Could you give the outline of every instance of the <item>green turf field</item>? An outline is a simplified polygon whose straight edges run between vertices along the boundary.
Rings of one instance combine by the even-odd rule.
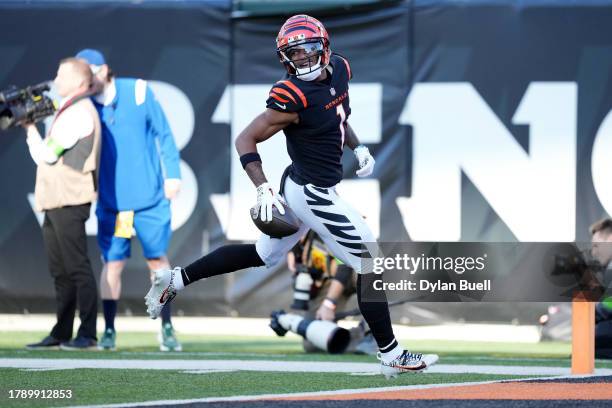
[[[427,373],[420,375],[404,375],[390,382],[379,376],[362,376],[345,373],[319,373],[240,371],[228,372],[186,373],[180,370],[78,368],[69,370],[31,371],[15,368],[0,368],[0,406],[56,406],[129,402],[299,392],[421,384],[466,382],[518,378],[520,376],[465,373]],[[375,357],[348,355],[306,354],[302,352],[300,339],[296,337],[278,338],[266,338],[225,336],[180,336],[184,351],[180,353],[159,353],[155,333],[119,333],[116,352],[90,351],[81,352],[49,351],[26,351],[22,345],[41,339],[45,333],[6,333],[0,337],[0,358],[49,359],[143,360],[143,364],[153,360],[242,360],[248,370],[248,361],[339,362],[375,363]],[[536,344],[415,341],[403,343],[420,352],[434,352],[440,355],[442,364],[568,367],[570,347],[568,343],[542,343]],[[74,397],[69,400],[17,400],[8,398],[10,389],[71,389]],[[597,368],[612,368],[612,362],[598,362]]]
[[[240,372],[197,374],[186,374],[175,371],[119,370],[104,370],[92,369],[40,372],[25,372],[14,369],[0,369],[3,395],[7,395],[6,389],[72,389],[73,399],[61,401],[60,405],[134,402],[150,400],[161,400],[248,395],[378,387],[397,385],[482,381],[494,379],[520,378],[517,376],[482,375],[478,374],[440,374],[404,375],[393,381],[388,381],[381,377],[363,376],[352,376],[347,374],[323,373],[314,375],[307,373],[268,373],[244,371]],[[2,407],[32,406],[32,401],[9,400],[4,397],[0,401]],[[57,406],[59,400],[44,402],[39,400],[40,406]]]

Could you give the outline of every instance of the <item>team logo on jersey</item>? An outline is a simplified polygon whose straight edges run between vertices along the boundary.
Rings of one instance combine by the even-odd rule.
[[[276,102],[273,102],[282,109],[284,110],[286,109],[286,105],[284,104],[280,104]]]
[[[332,88],[334,87],[330,88],[330,94],[333,96],[337,95],[336,94],[336,92],[334,88]]]

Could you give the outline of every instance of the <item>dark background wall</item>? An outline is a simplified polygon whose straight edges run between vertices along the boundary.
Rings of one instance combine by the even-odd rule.
[[[381,140],[368,146],[377,159],[376,179],[380,190],[380,236],[383,241],[420,240],[406,228],[410,222],[399,207],[397,198],[415,195],[417,161],[443,159],[419,156],[416,131],[403,119],[411,90],[418,84],[467,84],[474,88],[481,100],[529,157],[534,128],[512,120],[531,83],[561,83],[576,87],[577,95],[575,106],[567,102],[576,114],[574,163],[566,163],[574,172],[573,212],[561,219],[572,222],[571,240],[588,240],[587,226],[607,213],[593,183],[591,156],[595,137],[612,106],[612,1],[487,1],[465,2],[423,0],[372,3],[349,8],[315,10],[311,13],[324,22],[332,38],[332,48],[349,58],[354,74],[353,84],[382,84],[381,106]],[[211,203],[211,194],[231,194],[231,126],[214,118],[223,107],[219,104],[228,86],[270,85],[284,74],[275,54],[274,37],[287,15],[270,10],[258,13],[234,11],[228,1],[146,2],[138,5],[115,2],[74,3],[69,1],[30,3],[0,2],[0,90],[11,84],[22,86],[53,78],[58,60],[88,46],[102,50],[118,76],[138,77],[171,84],[187,96],[195,119],[193,132],[180,155],[196,179],[197,201],[188,219],[174,234],[169,256],[173,263],[183,265],[227,241],[221,217]],[[35,168],[29,157],[22,130],[17,129],[1,134],[0,147],[0,312],[49,312],[53,310],[53,285],[47,272],[40,227],[26,197],[33,191]],[[272,271],[256,270],[211,279],[180,295],[176,307],[190,314],[237,314],[262,316],[289,303],[291,279],[283,267]],[[496,189],[487,190],[462,169],[461,176],[460,240],[510,241],[522,239],[497,206]],[[422,304],[397,308],[395,318],[406,316],[415,321],[428,321],[416,308],[426,308],[439,318],[485,320],[533,319],[543,306],[524,305],[466,305]],[[135,244],[124,278],[124,300],[120,307],[142,315],[141,299],[149,280],[139,244]],[[94,236],[89,239],[89,251],[97,272],[101,266]],[[523,227],[526,236],[537,238],[546,223]],[[348,153],[345,158],[345,177],[354,178],[355,162]],[[452,120],[446,111],[430,112],[441,121]],[[231,111],[241,106],[233,101],[228,107],[230,119],[242,113]],[[432,231],[442,231],[434,224],[437,214],[432,210]],[[264,100],[243,102],[264,108]],[[457,115],[469,115],[470,111],[457,106]],[[449,145],[463,135],[448,134]],[[533,113],[547,115],[546,105]],[[550,143],[552,153],[562,144]],[[445,185],[431,185],[430,189],[445,189]],[[518,206],[527,197],[515,197]]]

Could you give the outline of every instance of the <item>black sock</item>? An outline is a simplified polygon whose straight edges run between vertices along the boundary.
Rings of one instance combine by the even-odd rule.
[[[377,291],[372,288],[372,284],[374,280],[381,279],[381,275],[371,274],[357,274],[357,289],[358,303],[361,313],[368,324],[372,333],[381,352],[391,351],[398,344],[393,333],[388,304],[384,291]]]
[[[167,303],[166,303],[162,309],[161,314],[162,321],[162,325],[164,325],[167,323],[171,323],[171,302]]]
[[[117,300],[102,300],[103,306],[103,310],[105,322],[106,329],[110,329],[115,330],[114,324],[117,308]]]
[[[257,253],[254,244],[237,244],[235,245],[227,245],[219,248],[182,269],[181,274],[185,286],[201,279],[232,272],[250,267],[264,266],[264,263]]]

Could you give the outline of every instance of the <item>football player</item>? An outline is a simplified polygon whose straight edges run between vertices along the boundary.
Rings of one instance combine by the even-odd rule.
[[[380,351],[381,371],[388,379],[400,373],[422,371],[437,361],[438,356],[413,353],[402,348],[394,337],[387,301],[383,291],[374,302],[363,298],[362,285],[365,290],[373,275],[370,270],[362,270],[361,260],[371,256],[362,243],[375,243],[375,238],[359,213],[338,195],[334,187],[341,181],[343,171],[341,161],[344,145],[353,150],[359,163],[358,177],[365,177],[372,174],[375,162],[367,148],[361,144],[347,120],[351,112],[349,102],[349,82],[352,77],[351,67],[347,59],[331,52],[328,34],[320,21],[307,15],[297,15],[288,19],[281,28],[276,40],[278,57],[289,75],[272,86],[267,101],[267,108],[242,131],[235,143],[242,165],[257,190],[257,206],[262,222],[271,221],[273,206],[283,215],[286,204],[302,222],[299,230],[292,235],[279,239],[263,234],[255,244],[225,245],[183,268],[158,272],[151,289],[145,298],[150,316],[156,318],[165,304],[186,286],[201,279],[246,268],[266,265],[270,267],[280,262],[306,231],[311,228],[320,236],[334,255],[358,272],[357,290],[360,309],[372,332]],[[281,130],[285,133],[288,153],[292,161],[283,178],[279,194],[270,186],[262,169],[262,160],[257,151],[257,144],[265,141]]]

